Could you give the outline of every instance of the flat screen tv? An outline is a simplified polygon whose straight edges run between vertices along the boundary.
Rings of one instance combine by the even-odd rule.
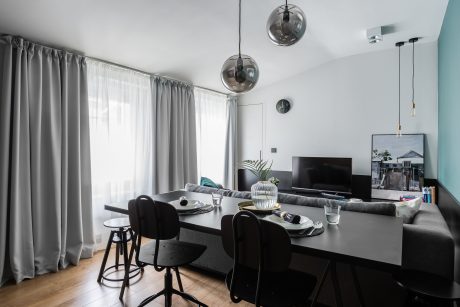
[[[308,192],[321,192],[345,194],[350,195],[352,191],[352,158],[316,157],[292,157],[292,189],[294,190]]]

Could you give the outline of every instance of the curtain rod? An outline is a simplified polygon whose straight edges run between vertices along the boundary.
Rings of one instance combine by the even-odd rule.
[[[129,70],[132,70],[137,72],[140,73],[151,76],[155,76],[167,79],[173,81],[189,84],[197,88],[205,90],[228,96],[230,96],[231,95],[218,91],[214,90],[204,87],[195,85],[190,82],[177,79],[171,77],[148,72],[138,69],[127,66],[120,64],[108,61],[93,57],[87,56],[86,55],[87,58],[95,61],[99,61],[107,64],[112,65]]]
[[[233,96],[229,94],[228,94],[218,91],[204,87],[200,86],[194,85],[194,87],[204,90],[210,91],[216,93],[228,96]]]
[[[87,58],[92,60],[102,62],[111,65],[119,67],[125,69],[135,71],[139,73],[140,73],[151,76],[155,76],[182,83],[193,85],[191,82],[186,81],[177,79],[170,77],[148,72],[138,69],[127,66],[121,64],[108,61],[93,57],[87,56],[86,55]]]

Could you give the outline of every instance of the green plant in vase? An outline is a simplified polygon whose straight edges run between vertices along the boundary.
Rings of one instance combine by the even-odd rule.
[[[265,160],[244,160],[242,163],[242,167],[248,170],[252,173],[257,177],[259,181],[251,187],[251,198],[256,208],[261,209],[266,209],[273,208],[277,202],[277,198],[279,179],[273,177],[269,178],[271,174],[271,169],[273,162],[263,161]]]

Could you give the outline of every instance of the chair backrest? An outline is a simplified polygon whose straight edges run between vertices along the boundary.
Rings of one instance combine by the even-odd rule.
[[[224,249],[228,255],[234,259],[234,270],[240,265],[254,269],[269,272],[282,272],[287,270],[291,260],[291,245],[289,235],[283,227],[275,223],[260,219],[251,212],[242,210],[234,216],[230,215],[224,216],[221,221],[221,225]]]
[[[236,303],[242,300],[235,294],[236,284],[247,282],[240,273],[244,267],[253,269],[257,271],[257,284],[254,290],[254,301],[256,306],[260,306],[260,300],[263,292],[264,276],[266,272],[282,272],[287,270],[291,259],[290,239],[285,229],[279,225],[265,220],[261,220],[254,214],[248,211],[242,210],[234,216],[228,215],[224,216],[221,221],[221,225],[224,249],[230,257],[234,259],[233,268],[230,285],[230,297],[232,301]]]
[[[177,236],[180,230],[180,226],[177,212],[173,206],[167,203],[152,200],[149,196],[142,195],[133,200],[129,201],[128,207],[129,217],[131,227],[136,234],[137,235],[152,239],[163,240],[171,239]]]

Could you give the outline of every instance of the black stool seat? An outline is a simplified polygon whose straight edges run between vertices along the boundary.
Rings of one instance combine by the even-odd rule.
[[[404,270],[394,275],[395,279],[400,286],[413,293],[429,299],[432,298],[440,300],[453,301],[460,300],[460,284],[454,281],[446,279],[437,275],[411,270]]]
[[[157,265],[163,267],[176,267],[186,265],[194,261],[200,257],[205,250],[207,246],[171,239],[173,240],[161,240],[157,260]],[[147,264],[154,265],[154,256],[156,252],[155,247],[155,240],[142,246],[140,250],[139,261]]]
[[[263,278],[262,291],[260,303],[263,306],[289,306],[302,305],[306,303],[315,286],[317,281],[315,276],[297,271],[288,270],[284,272],[263,272]],[[258,279],[258,271],[246,267],[238,266],[238,277],[235,281],[234,295],[250,303],[255,303],[255,291]],[[232,278],[233,269],[226,275],[226,284],[228,289],[230,289],[230,283]]]
[[[108,228],[117,228],[117,229],[121,228],[125,228],[130,227],[130,225],[129,218],[115,218],[108,220],[104,221],[103,225]]]
[[[100,282],[104,279],[113,282],[124,281],[125,277],[117,278],[108,277],[121,267],[123,269],[128,272],[128,280],[139,275],[142,270],[140,268],[133,264],[128,263],[128,250],[127,243],[133,240],[133,234],[130,225],[129,218],[114,218],[103,222],[104,226],[111,229],[110,234],[98,277],[97,281]],[[108,267],[106,267],[107,261],[111,248],[112,244],[116,244],[115,259],[115,264]],[[124,258],[124,262],[120,264],[119,258],[120,254]]]

